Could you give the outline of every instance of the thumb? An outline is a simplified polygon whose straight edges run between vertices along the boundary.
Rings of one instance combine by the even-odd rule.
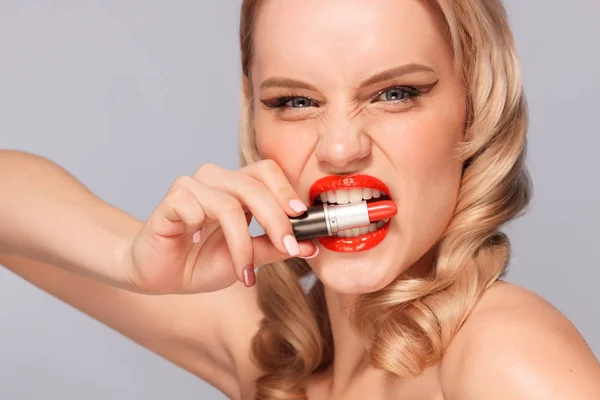
[[[291,258],[289,254],[282,252],[275,247],[268,236],[266,234],[252,238],[252,242],[254,250],[254,266],[256,267],[275,262],[286,260]],[[299,241],[300,253],[297,257],[306,259],[313,258],[318,254],[318,247],[311,240]]]

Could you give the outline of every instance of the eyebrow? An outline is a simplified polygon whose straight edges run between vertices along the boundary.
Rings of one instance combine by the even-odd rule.
[[[364,81],[358,86],[362,88],[370,86],[380,82],[393,79],[405,75],[418,72],[423,72],[436,73],[433,69],[425,65],[413,63],[391,68],[375,74]],[[262,90],[275,87],[295,89],[303,89],[317,91],[315,87],[305,82],[289,78],[275,76],[267,79],[261,83],[260,88]]]
[[[263,90],[269,88],[277,87],[281,88],[300,89],[304,89],[308,90],[317,91],[315,87],[307,83],[297,80],[289,78],[280,77],[274,76],[276,77],[271,77],[262,82],[259,89]]]
[[[401,76],[418,72],[422,72],[435,73],[433,69],[427,66],[420,64],[412,63],[405,65],[401,66],[392,68],[375,74],[361,83],[359,87],[362,88],[370,86],[380,82],[393,79]]]

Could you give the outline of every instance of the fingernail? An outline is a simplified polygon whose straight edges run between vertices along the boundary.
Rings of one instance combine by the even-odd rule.
[[[294,257],[300,254],[300,250],[299,245],[295,238],[291,235],[284,236],[283,243],[286,250],[290,256]]]
[[[246,287],[250,287],[254,286],[256,282],[256,278],[254,270],[255,269],[251,266],[247,266],[243,271],[243,277],[244,283]]]
[[[201,240],[201,231],[198,231],[194,233],[192,239],[194,244],[196,244],[200,242]]]
[[[305,257],[300,257],[303,259],[307,260],[315,258],[318,255],[319,251],[319,247],[317,246],[315,246],[315,250],[313,254],[309,256]]]
[[[293,199],[289,201],[289,206],[297,213],[302,213],[308,210],[305,204],[301,201],[297,199]]]

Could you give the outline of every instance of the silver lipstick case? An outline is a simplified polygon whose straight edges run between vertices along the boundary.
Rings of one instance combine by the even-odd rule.
[[[351,203],[340,205],[331,205],[324,203],[309,207],[307,211],[298,217],[290,217],[294,234],[297,240],[306,240],[326,236],[330,236],[342,230],[353,228],[370,226],[367,204],[364,200],[359,203]]]

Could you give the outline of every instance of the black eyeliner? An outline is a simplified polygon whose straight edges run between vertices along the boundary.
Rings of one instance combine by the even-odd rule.
[[[305,96],[287,95],[285,96],[279,96],[274,99],[270,100],[260,100],[264,105],[270,108],[281,108],[288,102],[296,98],[302,98],[307,100],[314,104],[319,104],[312,98]]]

